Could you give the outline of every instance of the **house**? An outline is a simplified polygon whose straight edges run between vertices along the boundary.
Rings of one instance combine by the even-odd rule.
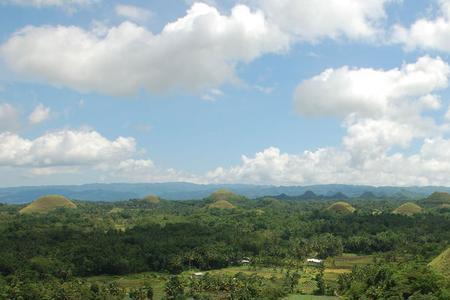
[[[251,262],[250,258],[246,257],[245,257],[239,262],[242,264],[249,264]]]
[[[307,262],[311,264],[320,265],[318,264],[323,264],[323,260],[314,258],[310,258],[306,260],[308,261]]]

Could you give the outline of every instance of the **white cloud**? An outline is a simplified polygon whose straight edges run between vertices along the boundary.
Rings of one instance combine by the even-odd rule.
[[[238,5],[233,8],[230,15],[223,15],[216,9],[205,4],[197,3],[192,6],[184,17],[166,25],[160,34],[155,34],[133,23],[125,22],[116,27],[110,28],[104,36],[73,26],[59,26],[27,27],[14,34],[0,49],[1,57],[12,70],[25,77],[42,80],[55,85],[67,86],[80,91],[93,91],[113,95],[128,95],[143,89],[153,92],[158,92],[180,88],[192,90],[215,87],[223,83],[237,81],[234,70],[237,63],[247,63],[266,53],[281,52],[287,50],[289,43],[288,37],[267,21],[261,11],[251,11],[247,6]]]
[[[267,53],[285,53],[295,41],[314,42],[326,38],[337,39],[346,38],[354,40],[376,40],[380,34],[385,15],[385,5],[393,0],[321,0],[313,2],[306,0],[266,0],[255,3],[253,11],[246,5],[235,5],[229,14],[221,12],[211,5],[195,2],[183,17],[166,25],[159,34],[128,21],[110,28],[99,22],[94,22],[93,27],[88,30],[75,26],[56,26],[26,27],[12,35],[0,48],[0,56],[9,68],[26,79],[35,79],[59,86],[65,86],[84,92],[97,92],[112,95],[131,95],[143,89],[155,93],[176,89],[185,89],[204,92],[226,83],[240,82],[235,73],[236,65],[250,62]],[[128,5],[116,5],[116,13],[136,21],[144,21],[150,14],[141,8]],[[210,95],[202,98],[215,98]]]
[[[276,184],[284,185],[333,184],[337,183],[348,184],[391,185],[397,186],[420,185],[450,185],[450,180],[448,176],[450,169],[450,155],[448,151],[450,144],[450,140],[440,139],[436,140],[430,139],[425,141],[422,152],[408,156],[399,153],[379,156],[355,165],[351,153],[342,149],[330,148],[323,148],[298,154],[281,153],[278,148],[272,147],[257,153],[254,157],[250,158],[244,156],[241,164],[227,169],[220,167],[213,171],[208,173],[206,177],[209,182],[223,183],[227,182],[231,183]],[[428,153],[429,148],[436,153]]]
[[[20,128],[20,116],[19,112],[15,107],[8,103],[0,103],[0,132],[3,131],[15,131]]]
[[[50,118],[51,114],[51,108],[47,107],[40,103],[36,107],[29,116],[28,119],[29,123],[33,125],[36,125],[46,121]]]
[[[434,18],[420,18],[408,27],[398,24],[394,26],[392,40],[395,43],[399,43],[403,44],[406,50],[422,49],[427,50],[436,50],[446,52],[450,52],[450,1],[446,0],[439,0],[439,10],[438,15]]]
[[[294,100],[296,109],[300,114],[308,116],[346,116],[352,113],[356,113],[361,116],[379,116],[387,113],[394,107],[405,101],[415,100],[420,96],[425,96],[424,100],[431,101],[431,93],[437,90],[447,88],[450,71],[449,65],[441,59],[425,56],[420,58],[414,63],[404,65],[400,68],[385,70],[366,68],[353,69],[346,66],[338,69],[329,69],[314,77],[299,84],[295,92]]]
[[[336,39],[344,37],[350,39],[374,39],[383,32],[381,24],[386,16],[385,5],[392,0],[318,0],[314,1],[306,0],[263,0],[257,3],[259,3],[271,22],[279,25],[282,30],[290,33],[298,39],[304,41],[310,41],[314,42],[321,39],[326,38]]]
[[[120,4],[115,6],[115,10],[116,14],[122,17],[138,22],[144,22],[148,20],[152,15],[151,11],[147,10],[143,8],[131,5],[128,5]]]
[[[199,177],[169,168],[168,169],[157,166],[149,159],[138,158],[144,152],[137,149],[134,138],[128,137],[119,137],[111,141],[94,130],[83,129],[81,130],[62,130],[46,133],[34,139],[28,139],[9,132],[0,133],[0,170],[4,171],[8,169],[11,174],[15,174],[21,178],[38,178],[42,183],[42,177],[46,177],[52,180],[61,180],[61,178],[72,178],[72,180],[79,180],[79,178],[89,178],[96,181],[102,179],[108,181],[144,182],[171,181],[184,181],[199,182]]]
[[[225,94],[220,89],[214,88],[212,89],[211,89],[201,97],[204,100],[209,101],[213,101],[217,100],[217,98],[221,97]]]
[[[343,118],[342,126],[347,130],[340,146],[326,147],[297,154],[282,153],[278,148],[272,147],[256,153],[254,157],[242,156],[242,164],[227,168],[220,167],[206,175],[208,180],[214,182],[239,182],[271,184],[302,184],[335,183],[383,185],[450,185],[450,140],[447,136],[449,130],[448,123],[438,124],[436,120],[424,113],[428,110],[438,110],[437,114],[446,112],[440,111],[441,105],[440,97],[436,93],[447,86],[450,74],[448,65],[442,59],[425,56],[410,64],[405,64],[400,68],[385,70],[340,68],[327,70],[320,74],[299,84],[294,96],[294,101],[298,112],[306,116],[337,116]],[[418,151],[411,149],[413,140],[422,145]]]
[[[98,165],[104,163],[111,163],[115,164],[120,160],[128,158],[136,153],[135,139],[131,138],[120,137],[115,140],[109,140],[95,131],[81,130],[77,131],[71,130],[61,130],[47,133],[33,140],[27,139],[13,133],[5,132],[0,134],[0,166],[11,166],[52,167],[71,166]]]
[[[396,146],[407,148],[413,139],[439,135],[445,130],[445,126],[437,125],[432,118],[423,116],[423,111],[430,109],[437,110],[440,106],[439,97],[434,93],[447,87],[450,74],[450,66],[441,59],[425,56],[418,59],[415,63],[405,64],[401,67],[389,70],[361,69],[352,69],[348,67],[327,70],[318,75],[299,84],[294,95],[294,102],[297,112],[306,116],[337,116],[344,119],[343,125],[347,130],[347,134],[343,139],[343,144],[353,155],[354,159],[359,161],[368,157],[375,157],[383,154]]]

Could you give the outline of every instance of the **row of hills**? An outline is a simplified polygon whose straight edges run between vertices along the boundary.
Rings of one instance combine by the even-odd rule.
[[[361,198],[368,199],[385,198],[406,199],[417,200],[428,196],[436,191],[450,193],[450,187],[425,186],[421,187],[401,187],[353,185],[346,185],[332,184],[326,185],[292,186],[253,185],[239,184],[198,184],[177,182],[179,183],[120,183],[73,185],[49,186],[28,186],[0,188],[0,203],[13,203],[18,204],[27,203],[43,195],[50,195],[55,194],[62,195],[68,198],[86,201],[119,201],[142,198],[149,194],[171,200],[181,200],[202,199],[220,189],[226,189],[249,198],[255,198],[267,196],[288,199],[294,197],[298,199],[336,199]]]

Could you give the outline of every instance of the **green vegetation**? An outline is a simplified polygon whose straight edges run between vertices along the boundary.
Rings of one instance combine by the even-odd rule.
[[[356,210],[353,206],[346,202],[341,201],[339,202],[333,203],[332,205],[328,207],[328,211],[340,214],[350,214],[355,212]]]
[[[424,204],[432,206],[446,205],[450,204],[450,195],[449,193],[441,192],[435,192],[433,193],[423,201]]]
[[[418,214],[422,212],[422,208],[418,205],[414,203],[410,202],[406,202],[408,203],[405,203],[400,206],[393,211],[394,214],[398,214],[407,216],[411,216],[415,214]]]
[[[27,206],[20,210],[21,215],[22,214],[46,213],[56,209],[64,208],[69,209],[73,209],[77,207],[75,204],[63,196],[57,195],[46,195],[48,196],[43,196],[37,199]]]
[[[290,296],[285,298],[285,300],[336,300],[340,299],[338,297],[328,296],[321,296],[303,295],[292,295]]]
[[[423,214],[407,216],[390,213],[401,204],[400,200],[376,198],[349,200],[358,210],[348,203],[335,203],[333,210],[324,199],[305,199],[301,197],[248,199],[228,191],[219,191],[204,199],[184,201],[154,201],[157,197],[109,203],[76,202],[77,209],[47,209],[45,214],[21,213],[21,205],[0,205],[0,299],[278,299],[335,299],[336,294],[347,299],[436,299],[448,299],[448,263],[448,251],[438,256],[450,243],[450,211],[426,207]],[[308,258],[322,259],[323,263],[307,263]]]
[[[434,259],[433,259],[429,265],[435,270],[439,272],[441,274],[445,276],[450,279],[450,248],[449,248],[443,252],[438,256]]]

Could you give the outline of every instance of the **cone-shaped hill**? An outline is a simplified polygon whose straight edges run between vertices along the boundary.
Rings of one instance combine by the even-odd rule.
[[[429,264],[431,268],[432,268],[443,275],[450,278],[450,248],[446,250],[437,257]]]
[[[228,190],[224,189],[221,189],[216,191],[206,198],[208,204],[208,208],[227,209],[231,209],[236,208],[236,202],[242,201],[246,198],[244,197],[236,194]]]
[[[350,214],[356,211],[356,210],[353,206],[346,202],[340,201],[335,203],[334,203],[327,208],[327,210],[334,213],[343,214]]]
[[[208,198],[209,200],[214,201],[224,200],[229,201],[238,200],[242,200],[243,198],[243,196],[238,195],[229,190],[225,189],[219,189],[211,194]]]
[[[450,195],[449,193],[441,192],[435,192],[430,195],[430,196],[423,200],[423,204],[433,206],[441,206],[446,204],[450,204]]]
[[[418,205],[414,203],[410,202],[408,202],[403,204],[394,210],[393,213],[396,214],[408,216],[411,216],[422,212],[423,209]]]
[[[47,195],[41,197],[37,199],[27,206],[20,210],[21,215],[22,214],[43,213],[47,213],[51,211],[56,209],[61,208],[73,209],[77,207],[73,202],[63,196],[59,195]]]
[[[217,209],[233,209],[237,207],[235,206],[228,201],[224,200],[218,200],[208,205],[208,208]]]
[[[153,204],[157,204],[161,202],[161,200],[158,196],[154,195],[149,195],[145,197],[144,196],[143,200],[149,203]]]

